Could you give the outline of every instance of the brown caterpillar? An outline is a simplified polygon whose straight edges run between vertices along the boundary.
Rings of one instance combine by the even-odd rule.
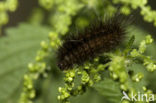
[[[103,22],[102,20],[98,20],[90,26],[84,29],[84,32],[78,32],[75,36],[74,34],[69,36],[67,36],[62,45],[58,50],[58,55],[57,53],[58,62],[57,60],[58,66],[61,70],[64,70],[72,68],[75,64],[79,65],[84,63],[85,61],[90,60],[100,55],[101,53],[108,52],[115,49],[123,40],[125,36],[126,32],[126,27],[128,23],[125,23],[128,21],[119,14],[117,14],[110,18],[106,18]]]

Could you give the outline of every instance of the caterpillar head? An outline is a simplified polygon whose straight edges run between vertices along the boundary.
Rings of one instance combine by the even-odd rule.
[[[66,68],[66,64],[67,66],[66,62],[62,61],[57,64],[58,66],[61,70],[65,70]]]

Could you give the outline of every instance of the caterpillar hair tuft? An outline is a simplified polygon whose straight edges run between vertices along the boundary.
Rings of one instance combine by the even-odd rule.
[[[106,17],[103,21],[99,19],[91,25],[86,28],[85,28],[83,32],[78,32],[71,35],[67,35],[63,41],[62,46],[59,47],[57,56],[58,62],[57,60],[58,66],[61,70],[66,70],[71,68],[75,65],[80,65],[84,63],[86,61],[91,60],[96,57],[105,52],[109,52],[113,50],[122,42],[125,37],[126,33],[126,27],[128,24],[128,19],[126,19],[120,14],[115,14],[113,17],[109,18]]]

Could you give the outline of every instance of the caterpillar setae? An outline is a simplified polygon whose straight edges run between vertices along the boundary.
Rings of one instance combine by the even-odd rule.
[[[90,60],[91,60],[96,57],[103,53],[112,51],[113,50],[122,42],[125,37],[126,33],[126,26],[128,20],[124,19],[121,15],[122,14],[115,14],[113,17],[109,18],[107,18],[103,21],[99,19],[94,23],[88,27],[83,30],[85,31],[81,32],[77,32],[77,34],[74,34],[66,37],[62,44],[63,45],[58,48],[57,60],[58,59],[57,63],[58,67],[62,70],[66,70],[72,68],[75,64],[79,65],[84,63],[85,61]]]

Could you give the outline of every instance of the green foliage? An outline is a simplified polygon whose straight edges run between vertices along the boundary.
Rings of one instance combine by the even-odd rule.
[[[1,27],[6,24],[7,24],[9,18],[7,12],[9,11],[10,12],[14,12],[16,9],[18,4],[18,0],[6,0],[4,1],[0,1],[0,36],[1,34]]]
[[[107,102],[114,103],[119,103],[121,100],[122,94],[121,93],[119,84],[112,80],[111,79],[105,78],[104,80],[99,82],[100,83],[95,84],[94,88],[100,93],[103,95]]]
[[[57,3],[56,12],[50,16],[50,20],[49,18],[51,24],[53,28],[56,32],[64,35],[65,34],[69,31],[69,28],[68,28],[72,23],[71,18],[72,20],[72,16],[75,16],[79,10],[83,7],[83,4],[75,0],[68,0],[65,2],[64,2],[60,0],[57,1],[61,1]]]
[[[47,9],[53,8],[52,7],[54,3],[53,2],[55,1],[53,0],[39,0],[40,5]]]
[[[148,4],[147,6],[148,0],[113,0],[113,3],[118,4],[119,3],[123,4],[123,5],[120,10],[121,12],[127,15],[131,13],[132,10],[130,9],[134,9],[134,10],[138,8],[141,9],[140,13],[143,17],[145,21],[155,24],[153,25],[156,26],[156,20],[155,15],[156,17],[156,11],[151,9],[151,8]]]
[[[18,92],[21,87],[21,84],[24,73],[27,71],[27,63],[32,61],[32,60],[35,56],[35,51],[39,49],[39,45],[40,41],[46,38],[46,35],[49,31],[49,29],[45,27],[41,26],[34,26],[27,24],[20,24],[19,26],[15,28],[11,28],[7,29],[7,36],[0,39],[0,62],[0,84],[0,102],[3,103],[9,103],[9,101],[13,99],[14,93]],[[30,33],[31,30],[31,35]]]

